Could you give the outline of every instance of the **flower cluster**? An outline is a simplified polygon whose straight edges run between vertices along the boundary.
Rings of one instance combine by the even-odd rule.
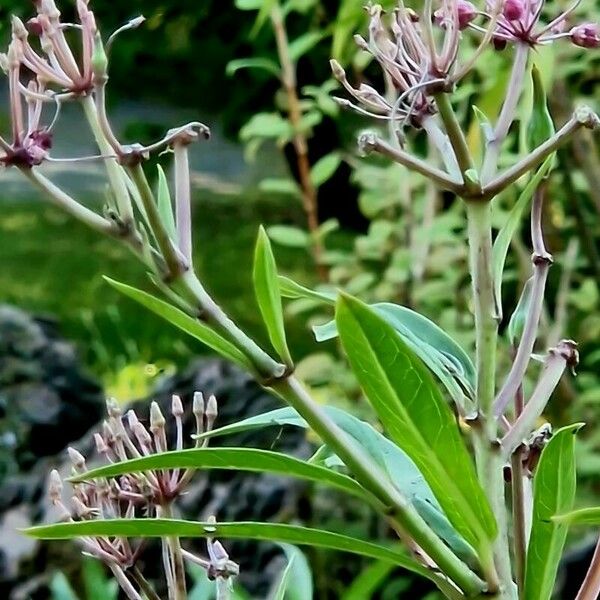
[[[193,474],[192,470],[161,469],[89,481],[75,482],[69,509],[63,499],[63,485],[59,472],[53,471],[50,476],[49,496],[52,503],[59,511],[59,517],[63,522],[142,517],[169,517],[173,500],[183,493]],[[145,426],[132,409],[124,415],[116,401],[110,399],[107,403],[108,418],[103,423],[102,432],[94,435],[96,451],[110,464],[169,451],[166,429],[166,420],[156,402],[151,404],[149,428]],[[128,538],[85,537],[80,539],[84,552],[104,562],[113,572],[125,592],[142,577],[135,566],[144,548],[142,543],[133,541]],[[239,568],[230,559],[220,542],[209,538],[207,545],[208,558],[204,559],[186,550],[180,550],[182,558],[202,566],[210,578],[227,580],[238,574]],[[206,399],[197,391],[194,395],[192,412],[195,418],[196,435],[211,431],[217,415],[217,403],[214,395]],[[184,410],[181,399],[175,395],[172,399],[171,412],[175,427],[175,450],[183,450],[183,420]],[[85,457],[73,447],[68,452],[75,477],[81,476],[87,469]],[[171,558],[165,561],[167,583],[177,575],[168,571],[175,568]],[[207,444],[206,440],[197,444]]]

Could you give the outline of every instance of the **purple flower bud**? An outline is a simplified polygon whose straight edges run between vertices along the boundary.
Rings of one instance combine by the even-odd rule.
[[[502,12],[503,16],[509,21],[516,21],[522,18],[525,12],[525,8],[523,0],[505,0]]]
[[[593,23],[586,23],[574,27],[570,32],[570,38],[574,45],[585,48],[596,48],[600,47],[600,25]]]
[[[477,9],[472,3],[465,0],[457,0],[456,9],[457,7],[459,29],[463,29],[467,27],[470,22],[474,20],[477,16]]]
[[[33,17],[26,22],[26,26],[29,33],[38,37],[42,35],[44,31],[42,23],[40,21],[37,17]]]

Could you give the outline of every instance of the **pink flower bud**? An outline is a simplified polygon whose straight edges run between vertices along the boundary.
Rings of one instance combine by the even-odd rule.
[[[596,48],[600,47],[600,25],[593,23],[586,23],[574,27],[570,32],[571,41],[577,46],[585,48]]]
[[[477,16],[477,9],[472,3],[465,0],[457,0],[456,9],[457,7],[459,29],[463,29],[467,27],[470,22],[474,20]]]
[[[502,12],[503,16],[509,21],[516,21],[522,18],[525,12],[525,8],[524,4],[522,0],[505,0]]]

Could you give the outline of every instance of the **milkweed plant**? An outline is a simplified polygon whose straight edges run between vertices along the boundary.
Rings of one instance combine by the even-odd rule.
[[[177,126],[150,145],[122,144],[112,127],[105,101],[111,48],[121,33],[141,25],[144,18],[134,19],[107,37],[101,34],[87,0],[76,0],[77,23],[64,22],[54,0],[35,0],[36,15],[27,22],[12,18],[12,39],[0,62],[8,80],[11,125],[10,137],[0,137],[3,167],[16,169],[49,202],[131,250],[147,270],[157,295],[108,279],[114,288],[249,372],[287,406],[223,428],[215,427],[216,401],[197,394],[192,405],[198,428],[192,448],[186,449],[181,430],[182,402],[175,397],[171,411],[177,433],[174,444],[165,437],[165,418],[153,404],[149,429],[132,413],[123,414],[114,402],[108,402],[108,418],[95,441],[105,465],[89,470],[83,456],[73,449],[72,501],[67,499],[58,473],[51,474],[49,495],[62,517],[58,523],[30,528],[27,535],[46,540],[76,539],[86,553],[107,564],[128,599],[160,598],[138,564],[147,537],[160,538],[168,598],[186,599],[185,562],[192,561],[219,583],[219,597],[227,599],[237,568],[219,540],[243,538],[322,547],[386,561],[431,581],[446,598],[550,599],[569,527],[600,524],[600,507],[574,511],[575,483],[574,443],[581,423],[554,430],[539,420],[565,370],[577,367],[577,343],[567,339],[533,356],[552,256],[544,243],[543,220],[546,183],[554,165],[554,153],[582,128],[597,129],[600,120],[592,110],[582,105],[556,130],[548,109],[540,75],[532,63],[537,47],[571,43],[586,51],[600,47],[600,25],[576,22],[576,4],[555,16],[543,0],[425,0],[418,13],[400,2],[387,14],[376,4],[368,5],[368,35],[355,38],[360,49],[372,55],[395,97],[364,83],[356,85],[338,62],[331,61],[332,72],[344,91],[340,105],[373,119],[373,131],[361,134],[357,143],[362,154],[378,154],[420,175],[462,202],[466,217],[476,345],[472,357],[433,322],[407,308],[392,303],[374,308],[341,291],[329,296],[279,276],[267,234],[260,229],[254,254],[253,285],[271,347],[261,347],[216,303],[193,268],[189,147],[209,139],[209,128],[197,121]],[[213,468],[257,471],[313,481],[368,504],[396,535],[397,540],[365,540],[334,532],[279,523],[195,522],[177,519],[176,502],[194,472]],[[330,327],[339,340],[352,370],[381,425],[381,431],[343,411],[318,403],[294,373],[294,359],[286,341],[281,297],[317,299],[336,313]],[[108,193],[102,211],[91,208],[50,180],[42,166],[56,159],[52,154],[53,126],[64,103],[77,103],[99,150],[94,159],[105,165]],[[456,94],[486,50],[510,54],[513,63],[497,120],[472,107],[481,128],[482,158],[474,156],[456,109]],[[311,429],[323,445],[308,462],[278,452],[247,448],[208,448],[208,439],[237,431],[283,424]],[[531,227],[531,275],[513,316],[503,316],[502,273],[511,240],[526,217]],[[533,107],[526,126],[526,147],[516,158],[505,145],[527,86],[533,89]],[[523,189],[499,232],[491,230],[494,200],[515,184]],[[600,545],[576,599],[591,600],[600,593]],[[497,370],[499,325],[506,323],[514,358],[507,372]],[[145,165],[150,157],[168,151],[172,156],[171,181],[160,167],[152,186]],[[184,550],[180,540],[190,537],[207,538],[206,558]],[[440,160],[425,160],[414,136],[423,136]],[[531,375],[540,373],[534,386],[523,386]]]

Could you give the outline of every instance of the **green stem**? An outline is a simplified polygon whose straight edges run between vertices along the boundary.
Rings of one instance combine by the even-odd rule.
[[[476,354],[478,419],[474,425],[475,451],[479,477],[483,488],[486,492],[498,526],[498,533],[493,547],[494,563],[499,582],[498,598],[508,599],[513,597],[513,583],[511,569],[508,538],[503,470],[504,464],[497,437],[497,423],[492,413],[492,408],[495,392],[497,330],[498,326],[495,316],[494,290],[492,266],[491,204],[487,202],[466,202],[468,225],[470,271],[472,280],[476,333]]]

